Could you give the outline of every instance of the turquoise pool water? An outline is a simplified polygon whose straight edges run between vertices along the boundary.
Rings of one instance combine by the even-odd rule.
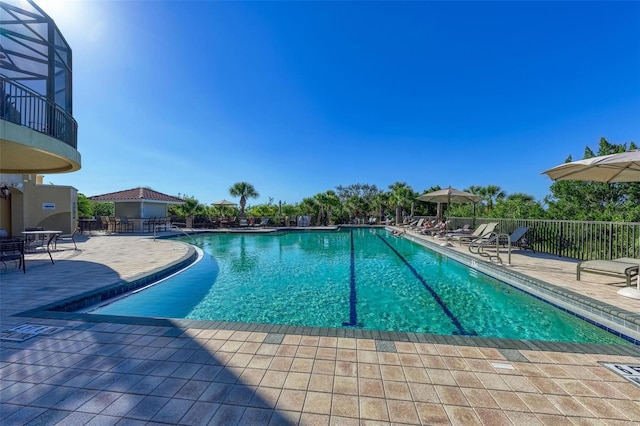
[[[346,327],[380,330],[538,340],[626,344],[624,340],[521,291],[402,238],[394,237],[385,229],[350,229],[352,230],[293,232],[274,234],[207,234],[196,236],[196,243],[205,253],[204,259],[189,269],[154,286],[93,311],[100,314],[330,327]]]

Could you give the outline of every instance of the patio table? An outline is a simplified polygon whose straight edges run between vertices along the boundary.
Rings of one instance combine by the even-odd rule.
[[[25,237],[31,235],[35,237],[39,237],[42,236],[47,238],[47,242],[46,249],[52,263],[54,263],[51,253],[50,248],[52,241],[55,246],[55,241],[58,235],[62,234],[62,231],[54,230],[40,230],[36,231],[23,231],[22,233]],[[33,246],[28,246],[30,247],[25,246],[25,251],[29,248],[33,248],[35,252],[36,247],[35,242],[37,240],[34,240]]]

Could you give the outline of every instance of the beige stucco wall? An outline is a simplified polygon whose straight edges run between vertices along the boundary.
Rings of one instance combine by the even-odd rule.
[[[0,228],[7,229],[13,237],[20,237],[25,228],[40,227],[50,230],[57,230],[70,234],[77,225],[77,189],[70,186],[47,185],[37,184],[31,180],[29,175],[25,175],[21,189],[12,188],[11,195],[8,200],[0,200]]]

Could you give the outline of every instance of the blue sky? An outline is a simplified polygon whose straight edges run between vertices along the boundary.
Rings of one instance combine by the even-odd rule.
[[[328,2],[76,1],[44,0],[37,3],[55,20],[73,50],[74,115],[79,124],[78,148],[82,156],[82,170],[71,174],[45,175],[45,182],[73,186],[88,196],[143,186],[172,195],[190,195],[207,204],[229,196],[228,188],[239,180],[253,184],[261,196],[248,204],[282,200],[290,204],[341,185],[368,183],[385,190],[394,182],[406,182],[419,193],[436,185],[461,189],[474,185],[499,185],[507,194],[525,192],[540,200],[549,193],[550,179],[539,173],[571,157],[581,159],[587,145],[596,151],[601,136],[613,143],[640,142],[640,2]]]

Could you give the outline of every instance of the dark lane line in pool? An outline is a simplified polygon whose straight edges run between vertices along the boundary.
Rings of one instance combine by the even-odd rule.
[[[350,232],[350,295],[349,299],[350,311],[350,317],[349,322],[343,322],[343,326],[358,327],[362,327],[362,325],[358,324],[357,311],[357,299],[356,286],[355,263],[355,253],[354,242],[353,229]]]
[[[476,333],[470,333],[464,330],[464,329],[459,321],[448,308],[440,297],[435,291],[412,265],[384,238],[378,234],[377,237],[381,239],[402,261],[410,270],[432,296],[452,322],[458,330],[458,332],[454,334],[465,335],[473,335]]]

